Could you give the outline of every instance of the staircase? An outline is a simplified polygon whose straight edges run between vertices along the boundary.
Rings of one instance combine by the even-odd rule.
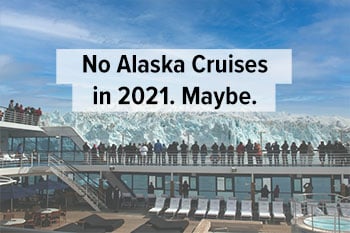
[[[77,168],[54,155],[49,155],[49,166],[52,172],[58,177],[62,180],[68,185],[80,196],[96,211],[101,211],[101,209],[107,209],[105,202],[105,194],[98,189],[98,184],[92,180],[88,181],[84,177]],[[70,177],[69,178],[69,174],[73,174],[73,177],[77,178],[84,181],[83,185],[79,184]]]
[[[107,180],[110,185],[111,186],[115,189],[118,188],[121,193],[130,193],[131,195],[131,196],[135,197],[135,195],[131,189],[114,173],[112,172],[102,172],[102,177]]]

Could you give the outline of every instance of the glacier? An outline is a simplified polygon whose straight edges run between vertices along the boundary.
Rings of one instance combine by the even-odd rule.
[[[318,145],[320,141],[330,141],[341,140],[346,143],[350,142],[350,118],[334,116],[315,116],[291,114],[282,112],[272,113],[77,113],[73,112],[63,113],[57,111],[44,114],[41,119],[42,124],[46,126],[69,126],[73,127],[91,144],[103,143],[110,144],[154,142],[158,139],[163,143],[168,144],[174,141],[181,142],[183,139],[187,143],[193,144],[196,140],[200,144],[205,143],[212,146],[213,142],[236,145],[241,141],[245,144],[249,138],[254,142],[258,142],[262,141],[263,145],[268,142],[278,141],[281,145],[285,139],[290,144],[294,141],[299,145],[302,140],[313,143],[314,147]]]

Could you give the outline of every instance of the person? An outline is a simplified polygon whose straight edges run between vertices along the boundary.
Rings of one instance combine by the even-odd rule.
[[[147,145],[148,149],[147,154],[147,165],[152,165],[153,163],[153,146],[151,142],[150,141]]]
[[[279,166],[279,158],[280,150],[280,146],[276,140],[275,142],[272,146],[274,160],[274,164],[275,166]]]
[[[296,158],[298,150],[298,147],[297,147],[295,142],[292,142],[290,149],[291,151],[292,162],[292,166],[297,166],[297,160]]]
[[[154,186],[152,182],[150,182],[148,186],[148,194],[154,194]]]
[[[219,146],[220,154],[220,161],[221,165],[225,165],[226,155],[226,147],[223,142],[222,144],[221,142],[220,148]]]
[[[288,166],[288,156],[289,150],[288,152],[289,146],[286,140],[285,140],[282,146],[281,145],[282,153],[282,158],[283,166]]]
[[[197,166],[198,157],[199,151],[199,146],[196,140],[195,143],[191,146],[191,150],[193,161],[193,165],[196,166]]]
[[[240,142],[236,149],[238,161],[238,166],[244,165],[244,156],[245,148],[242,142]]]
[[[248,161],[248,166],[252,166],[253,164],[253,160],[254,152],[253,145],[250,139],[248,139],[248,141],[245,147],[246,153],[247,151]]]
[[[83,146],[84,158],[85,161],[88,165],[89,163],[89,158],[90,148],[87,142],[85,142]]]
[[[265,186],[261,189],[261,198],[268,198],[268,196],[270,192],[268,189],[267,185],[263,185]]]
[[[273,152],[272,147],[270,142],[269,142],[267,143],[266,143],[265,147],[267,154],[267,155],[269,162],[270,167],[272,164],[272,160]]]
[[[219,148],[216,142],[212,145],[211,150],[212,148],[212,157],[211,155],[212,164],[215,166],[217,164],[218,158],[218,150]]]
[[[0,121],[2,121],[3,115],[3,113],[0,109]]]
[[[102,162],[104,161],[106,148],[105,145],[105,143],[104,145],[101,141],[97,148],[98,150],[99,155],[99,159],[100,161],[98,162]]]
[[[228,165],[231,165],[231,167],[234,163],[234,146],[231,144],[230,144],[227,149]]]
[[[314,149],[311,143],[312,142],[308,142],[307,150],[308,160],[308,166],[312,166],[312,164],[314,153]]]
[[[187,198],[189,193],[189,186],[186,180],[185,180],[182,186],[182,193],[184,198]]]
[[[300,153],[300,160],[301,166],[305,166],[306,164],[306,159],[308,148],[308,147],[305,142],[304,139],[299,147],[299,149],[298,149]]]
[[[161,163],[162,146],[162,145],[158,139],[157,141],[154,145],[154,150],[156,157],[156,165],[160,165]]]
[[[162,165],[165,165],[166,163],[166,158],[167,148],[165,144],[162,144]]]
[[[327,143],[326,147],[326,151],[328,160],[328,166],[332,166],[334,163],[334,146],[330,140]]]
[[[257,166],[262,166],[262,152],[261,145],[258,143],[254,143],[254,149],[256,161]]]
[[[305,183],[303,186],[305,190],[306,191],[304,192],[309,194],[313,192],[313,187],[311,183]],[[312,196],[313,195],[306,195],[306,198],[310,198],[311,200]]]
[[[122,163],[122,158],[124,149],[121,143],[118,147],[117,151],[118,155],[118,165],[121,165]]]
[[[146,159],[146,157],[148,153],[148,148],[145,142],[141,147],[140,150],[141,159],[142,161],[142,165],[145,165]]]
[[[275,201],[278,197],[279,198],[280,189],[278,184],[277,186],[276,184],[274,191],[273,190],[273,194]]]
[[[201,165],[204,166],[205,164],[205,162],[207,154],[207,148],[206,144],[203,144],[200,149],[201,159]]]
[[[91,162],[92,164],[96,164],[97,160],[98,156],[97,158],[97,149],[96,144],[94,144],[91,150]]]
[[[324,166],[325,160],[326,148],[326,144],[325,146],[324,141],[321,141],[321,142],[318,147],[319,153],[319,159],[321,163],[321,166]]]
[[[184,143],[186,142],[183,140],[181,145],[180,146],[180,150],[181,154],[182,164],[183,166],[187,164],[187,155],[188,145]]]
[[[117,148],[115,144],[111,144],[113,145],[109,148],[108,154],[109,152],[111,162],[112,164],[116,164],[117,163],[116,159],[117,155]]]

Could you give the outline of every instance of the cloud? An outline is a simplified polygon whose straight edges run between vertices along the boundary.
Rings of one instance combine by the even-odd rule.
[[[60,37],[68,39],[74,39],[87,41],[92,42],[96,42],[96,38],[93,37],[89,30],[85,29],[74,24],[66,21],[55,19],[42,17],[19,13],[11,11],[5,11],[1,13],[0,26],[4,27],[8,27],[12,28],[25,30],[50,36]]]

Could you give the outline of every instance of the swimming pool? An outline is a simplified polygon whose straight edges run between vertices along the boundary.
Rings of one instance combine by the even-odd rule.
[[[313,217],[309,217],[304,219],[304,224],[305,224],[310,227],[312,227],[323,230],[326,230],[333,231],[335,228],[337,232],[338,231],[340,226],[340,231],[343,232],[350,232],[350,218],[346,218],[342,217],[338,218],[337,216],[336,220],[335,220],[333,216],[315,216]],[[336,229],[334,226],[334,222],[336,221]]]

